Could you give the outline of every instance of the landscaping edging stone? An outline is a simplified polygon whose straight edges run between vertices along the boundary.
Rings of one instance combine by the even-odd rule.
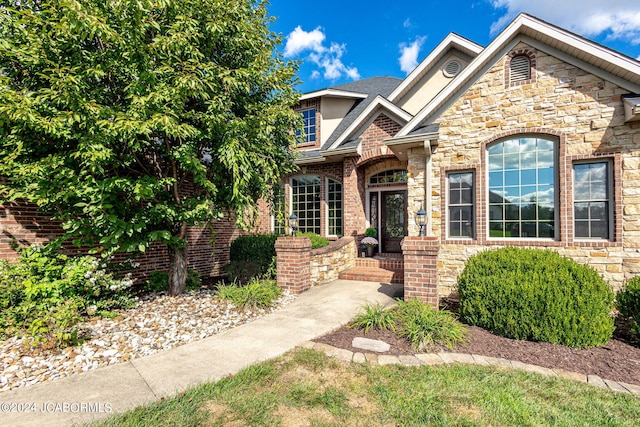
[[[629,393],[640,396],[640,386],[601,378],[596,375],[588,375],[557,369],[552,369],[524,363],[519,361],[471,354],[447,352],[429,353],[420,353],[412,356],[378,355],[371,353],[353,352],[349,350],[340,349],[327,344],[307,341],[297,347],[315,350],[345,362],[366,363],[374,365],[397,365],[412,366],[427,365],[431,366],[445,364],[449,365],[459,363],[477,365],[492,366],[509,369],[516,369],[547,376],[556,376],[571,380],[578,381],[617,392]]]

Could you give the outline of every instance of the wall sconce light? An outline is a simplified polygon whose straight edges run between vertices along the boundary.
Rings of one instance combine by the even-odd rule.
[[[298,228],[298,217],[293,213],[292,213],[289,218],[289,226],[291,229],[291,236],[294,237],[296,236],[296,232]]]
[[[427,214],[421,205],[421,208],[416,212],[415,217],[416,224],[420,226],[419,236],[424,236],[424,228],[427,222]]]

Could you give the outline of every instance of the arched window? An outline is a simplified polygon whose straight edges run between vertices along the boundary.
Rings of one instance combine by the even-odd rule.
[[[407,171],[402,169],[398,169],[396,170],[389,170],[381,172],[371,176],[369,180],[369,185],[379,185],[403,183],[407,183]]]
[[[525,55],[519,55],[512,58],[510,62],[510,83],[515,83],[530,80],[531,78],[531,63],[529,58]]]
[[[510,238],[556,238],[555,218],[557,214],[556,181],[556,142],[543,137],[528,136],[513,138],[497,142],[487,147],[488,167],[489,237]]]

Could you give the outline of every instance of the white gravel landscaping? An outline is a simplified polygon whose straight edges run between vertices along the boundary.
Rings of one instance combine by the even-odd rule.
[[[30,349],[22,339],[14,338],[0,342],[0,392],[53,380],[107,365],[145,356],[208,337],[259,318],[290,303],[295,297],[287,293],[279,298],[272,309],[238,311],[231,302],[217,298],[214,291],[202,290],[171,298],[163,293],[149,295],[138,299],[136,307],[120,311],[122,316],[112,319],[96,317],[78,325],[90,338],[79,346],[60,349]]]

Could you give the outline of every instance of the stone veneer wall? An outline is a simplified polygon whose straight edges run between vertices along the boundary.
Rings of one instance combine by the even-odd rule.
[[[592,265],[617,290],[626,279],[640,273],[640,123],[624,123],[624,111],[621,96],[628,91],[612,83],[543,52],[521,43],[514,50],[527,49],[535,53],[535,78],[523,84],[505,84],[505,55],[463,93],[439,118],[440,134],[437,153],[432,155],[431,194],[431,234],[441,239],[438,261],[439,293],[446,296],[454,291],[457,279],[469,257],[482,250],[507,245],[533,246],[553,249],[580,262]],[[487,144],[501,137],[525,133],[549,134],[558,138],[558,180],[556,188],[559,207],[559,241],[496,240],[487,238],[486,179],[485,151]],[[599,157],[612,159],[614,172],[614,239],[609,242],[573,240],[572,165],[574,161]],[[476,204],[476,237],[470,240],[448,239],[446,235],[446,173],[455,170],[475,170]],[[409,168],[410,176],[422,161],[421,154],[410,154]]]
[[[357,252],[354,237],[343,237],[325,247],[312,250],[310,258],[310,281],[312,285],[321,285],[338,279],[339,273],[344,270],[355,266],[355,261]]]

